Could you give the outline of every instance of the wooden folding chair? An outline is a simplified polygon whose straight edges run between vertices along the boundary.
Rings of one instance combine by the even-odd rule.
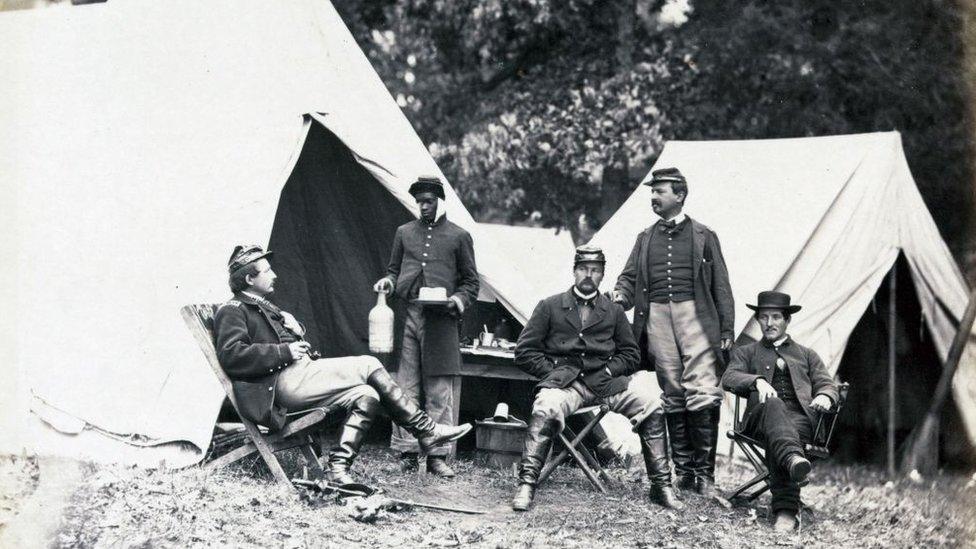
[[[756,472],[755,476],[737,487],[728,495],[727,499],[738,503],[751,502],[768,490],[769,472],[765,464],[765,445],[760,441],[742,432],[740,404],[744,397],[736,397],[733,429],[727,432],[727,435],[743,453]],[[840,383],[838,401],[831,410],[819,414],[811,442],[804,445],[804,453],[809,460],[826,459],[829,455],[829,445],[833,435],[839,415],[846,402],[849,388],[849,383]]]
[[[599,406],[592,406],[581,408],[571,415],[587,414],[592,412],[596,415],[588,421],[582,430],[578,434],[566,425],[557,437],[562,447],[561,451],[553,458],[549,460],[541,472],[537,482],[540,484],[551,475],[554,470],[569,457],[573,459],[589,480],[594,487],[602,493],[608,493],[603,482],[610,482],[609,476],[589,449],[583,445],[583,440],[609,411],[608,406],[604,404]]]
[[[206,469],[217,469],[258,452],[277,482],[294,490],[294,487],[275,456],[275,452],[298,447],[309,464],[319,475],[324,474],[316,449],[316,440],[312,433],[322,428],[321,423],[337,410],[333,408],[321,407],[288,414],[289,420],[280,431],[264,434],[255,423],[241,416],[230,380],[219,364],[214,344],[213,317],[220,304],[185,305],[180,311],[181,315],[218,379],[246,431],[248,442],[208,463]]]

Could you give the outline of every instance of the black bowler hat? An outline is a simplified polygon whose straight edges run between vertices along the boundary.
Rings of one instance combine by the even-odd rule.
[[[241,268],[262,258],[269,257],[274,252],[263,250],[262,246],[254,245],[237,245],[234,249],[228,263],[228,271],[232,274]]]
[[[574,267],[581,263],[588,262],[595,262],[605,264],[606,260],[603,250],[598,246],[589,244],[585,244],[577,247],[575,251],[574,263]]]
[[[747,304],[746,306],[753,311],[757,311],[760,309],[779,309],[791,314],[800,310],[802,306],[796,305],[791,305],[791,297],[787,294],[775,291],[763,291],[758,294],[758,305]]]
[[[445,194],[443,184],[437,177],[429,176],[421,176],[409,187],[409,193],[414,196],[421,193],[428,192],[432,193],[437,197],[445,201]]]
[[[652,171],[652,179],[644,183],[646,185],[653,185],[663,183],[686,183],[686,179],[680,171],[676,168],[671,167],[669,168],[664,168]]]

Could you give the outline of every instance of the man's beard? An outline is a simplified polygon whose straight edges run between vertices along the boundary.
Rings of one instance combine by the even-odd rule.
[[[598,287],[595,283],[592,278],[587,277],[577,283],[576,286],[579,291],[584,294],[590,294],[597,291]]]

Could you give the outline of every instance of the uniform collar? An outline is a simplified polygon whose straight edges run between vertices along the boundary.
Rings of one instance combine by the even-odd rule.
[[[428,222],[422,217],[417,220],[418,224],[422,226],[426,226],[437,227],[441,225],[445,222],[447,217],[445,212],[445,214],[436,217],[436,219],[432,222]]]
[[[680,212],[675,216],[668,220],[661,219],[662,222],[667,222],[674,221],[675,225],[681,224],[687,217],[684,212]]]
[[[574,291],[575,285],[561,294],[561,302],[563,308],[568,309],[575,307],[578,297]],[[605,294],[599,292],[599,289],[592,302],[595,310],[600,309],[608,309],[611,303]]]
[[[781,347],[789,346],[791,339],[788,333],[782,337],[774,342],[770,342],[764,338],[762,340],[763,347],[777,349]]]
[[[277,307],[269,300],[246,291],[241,291],[234,295],[239,300],[244,303],[254,305],[259,307],[264,306],[273,309]]]
[[[583,295],[581,291],[574,285],[571,290],[576,300],[585,302],[594,303],[596,298],[599,294],[599,290],[595,290],[592,294],[588,295]]]

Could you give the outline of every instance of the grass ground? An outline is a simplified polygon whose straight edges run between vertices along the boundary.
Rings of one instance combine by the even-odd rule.
[[[773,534],[766,519],[766,496],[756,506],[727,508],[693,495],[684,496],[689,507],[683,512],[664,511],[646,502],[642,472],[611,468],[615,481],[612,496],[603,496],[591,489],[578,469],[563,467],[540,490],[534,508],[527,513],[514,513],[507,507],[515,486],[511,471],[489,470],[463,458],[456,463],[459,477],[451,481],[398,471],[394,456],[385,448],[369,447],[355,468],[367,482],[384,487],[389,496],[484,509],[487,515],[466,515],[418,509],[386,513],[371,525],[349,519],[350,508],[328,500],[309,503],[276,488],[260,463],[253,461],[212,474],[195,467],[182,470],[144,470],[114,466],[89,466],[89,473],[69,503],[56,542],[61,547],[119,546],[124,547],[448,547],[463,546],[509,548],[546,547],[735,547],[758,546],[834,547],[891,547],[976,546],[976,485],[968,477],[944,475],[917,484],[907,480],[889,483],[876,471],[860,467],[820,466],[802,496],[813,512],[805,513],[802,530],[792,535]],[[30,461],[0,460],[0,479],[21,478],[10,484],[21,498],[30,488]],[[719,467],[718,486],[727,488],[750,473],[744,466],[722,462]],[[291,474],[301,475],[301,467],[296,456],[286,456],[284,465]]]

